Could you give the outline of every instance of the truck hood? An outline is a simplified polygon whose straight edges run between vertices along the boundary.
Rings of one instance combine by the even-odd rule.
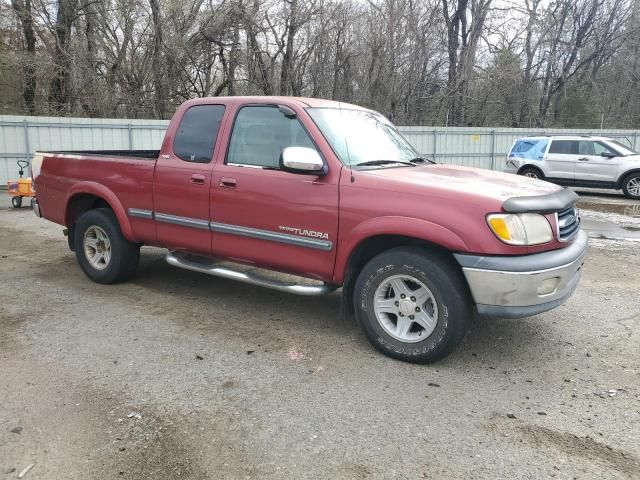
[[[434,189],[456,191],[469,195],[485,197],[502,202],[507,199],[514,197],[546,195],[562,190],[562,187],[543,181],[517,175],[483,169],[440,164],[414,167],[390,168],[384,168],[362,171],[368,174],[413,186]]]

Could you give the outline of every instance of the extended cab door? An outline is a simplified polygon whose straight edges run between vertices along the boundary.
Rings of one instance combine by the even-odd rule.
[[[544,158],[546,169],[547,167],[547,177],[560,179],[571,180],[575,179],[575,164],[577,159],[578,149],[578,141],[572,140],[559,140],[553,139],[548,151]]]
[[[597,182],[612,182],[616,181],[618,167],[620,160],[615,152],[605,144],[601,142],[592,140],[579,141],[579,150],[578,161],[576,164],[575,177],[576,181]]]
[[[212,212],[213,252],[214,256],[325,280],[332,278],[335,256],[338,222],[338,196],[339,168],[329,169],[326,175],[289,173],[279,169],[280,156],[286,147],[301,146],[318,150],[315,141],[291,108],[281,109],[275,105],[245,105],[238,109],[231,127],[227,156],[216,163],[211,197],[213,208]],[[316,131],[316,138],[321,139],[320,134]]]
[[[158,244],[166,248],[178,250],[186,250],[207,255],[211,254],[211,233],[209,229],[210,209],[209,197],[213,164],[212,160],[218,151],[217,138],[226,108],[218,104],[197,104],[181,109],[176,113],[179,123],[174,133],[167,133],[160,156],[157,162],[154,178],[154,216],[156,223]]]

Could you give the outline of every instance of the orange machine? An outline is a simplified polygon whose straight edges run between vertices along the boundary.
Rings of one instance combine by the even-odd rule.
[[[7,182],[9,195],[12,195],[12,206],[15,208],[21,208],[22,204],[22,198],[27,197],[32,198],[32,203],[35,193],[32,187],[32,178],[23,178],[25,170],[30,164],[24,160],[20,160],[17,162],[19,169],[19,179],[16,181],[11,181]]]

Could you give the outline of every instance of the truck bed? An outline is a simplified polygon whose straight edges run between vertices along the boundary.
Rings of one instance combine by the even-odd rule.
[[[94,190],[92,194],[102,198],[111,205],[118,204],[122,215],[127,215],[128,208],[152,210],[153,177],[156,163],[160,152],[156,150],[67,150],[65,151],[40,151],[35,154],[45,158],[40,174],[41,182],[35,181],[38,201],[42,203],[42,216],[61,225],[66,225],[68,218],[67,204],[75,194],[87,195],[87,191],[91,194],[93,188],[99,186],[98,193]]]

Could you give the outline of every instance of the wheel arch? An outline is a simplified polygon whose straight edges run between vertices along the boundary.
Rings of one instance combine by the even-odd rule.
[[[538,171],[541,175],[543,180],[546,176],[546,174],[542,168],[536,165],[533,165],[529,163],[527,163],[519,168],[517,172],[518,175],[521,175],[524,170],[530,169]]]
[[[616,189],[621,189],[624,184],[625,181],[630,175],[635,174],[640,174],[640,168],[633,168],[621,174],[616,184]]]
[[[425,250],[441,255],[457,265],[452,255],[452,251],[466,251],[467,247],[465,243],[458,235],[445,228],[430,222],[407,218],[399,223],[396,216],[391,220],[376,219],[368,225],[363,225],[353,231],[349,236],[350,240],[344,248],[342,255],[338,255],[334,277],[335,283],[342,284],[342,310],[343,316],[350,316],[353,312],[353,288],[358,274],[370,259],[383,252],[400,246],[417,246]],[[396,226],[391,228],[390,222]]]
[[[112,210],[118,221],[121,231],[125,238],[130,241],[135,241],[130,223],[125,210],[120,201],[113,192],[103,185],[93,182],[80,182],[73,187],[68,193],[65,203],[65,224],[70,231],[70,234],[78,218],[87,211],[98,208],[108,208]],[[73,247],[71,239],[69,247]]]

